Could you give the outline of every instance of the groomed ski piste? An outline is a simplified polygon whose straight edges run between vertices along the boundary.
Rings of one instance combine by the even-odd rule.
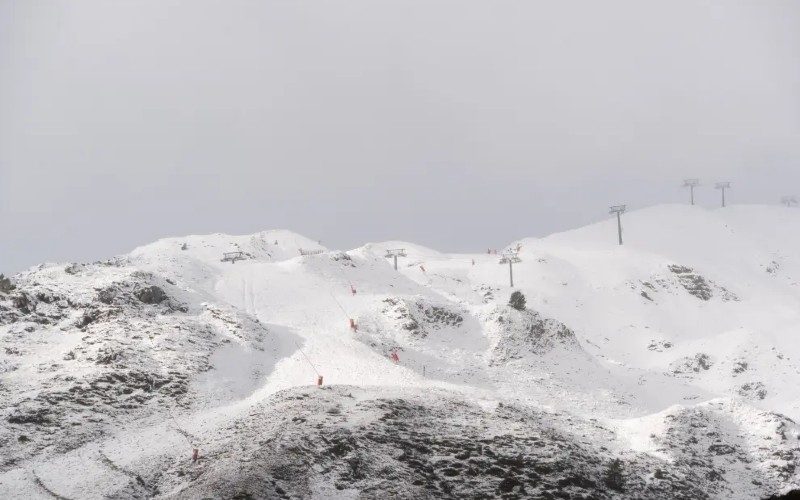
[[[624,246],[618,246],[615,219],[543,238],[513,241],[497,253],[448,254],[403,241],[373,243],[348,251],[329,250],[314,240],[281,229],[243,236],[217,234],[163,239],[107,261],[85,264],[43,264],[12,277],[15,288],[0,294],[0,498],[669,498],[769,498],[800,489],[800,300],[800,210],[773,206],[732,206],[722,209],[665,204],[623,214]],[[506,250],[518,251],[511,289],[508,266],[498,260]],[[524,311],[509,307],[509,296],[516,289],[527,298]],[[386,251],[404,249],[396,271]]]

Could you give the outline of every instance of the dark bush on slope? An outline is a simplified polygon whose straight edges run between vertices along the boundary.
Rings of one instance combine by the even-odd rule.
[[[6,293],[11,291],[15,289],[15,286],[11,283],[10,279],[6,277],[2,274],[0,274],[0,293]]]
[[[613,459],[609,464],[605,471],[604,478],[604,483],[611,489],[617,491],[624,491],[625,480],[623,474],[622,461],[619,459]]]
[[[511,295],[509,301],[509,306],[519,311],[522,311],[526,309],[526,299],[524,295],[519,291],[514,291]]]

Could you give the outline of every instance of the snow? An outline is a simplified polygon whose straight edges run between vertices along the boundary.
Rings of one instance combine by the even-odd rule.
[[[719,210],[666,204],[623,214],[624,246],[616,243],[616,218],[571,231],[509,243],[509,249],[519,246],[521,262],[514,265],[515,286],[527,297],[527,313],[508,308],[508,267],[489,254],[448,254],[403,241],[372,243],[346,252],[330,251],[315,240],[282,230],[239,236],[217,234],[163,239],[101,264],[39,266],[13,278],[20,290],[29,290],[35,311],[25,315],[9,305],[0,310],[0,335],[7,352],[0,354],[2,419],[0,438],[15,441],[20,434],[31,434],[37,446],[16,445],[15,459],[0,466],[0,498],[39,497],[94,498],[120,491],[151,461],[185,461],[187,440],[203,449],[229,427],[284,391],[315,385],[319,374],[326,384],[394,394],[401,388],[416,397],[444,393],[495,416],[504,404],[554,413],[560,432],[573,433],[574,422],[603,422],[608,448],[624,455],[644,454],[668,464],[680,463],[683,452],[674,446],[676,436],[693,433],[688,422],[706,419],[768,478],[761,489],[747,482],[752,472],[725,457],[709,459],[709,467],[728,469],[727,486],[708,487],[713,496],[742,498],[785,491],[800,482],[796,474],[775,475],[763,447],[779,450],[786,470],[797,458],[774,441],[779,431],[797,446],[795,432],[770,412],[800,419],[800,286],[800,210],[762,206],[734,206]],[[180,374],[188,380],[186,402],[161,395],[131,410],[106,414],[68,451],[36,435],[36,430],[6,420],[42,391],[67,391],[74,381],[90,381],[136,358],[142,370]],[[126,303],[109,312],[96,302],[99,289],[137,290],[147,283],[162,286],[170,298],[169,307]],[[180,496],[194,486],[189,476],[162,480],[161,496]],[[318,498],[356,496],[354,489],[336,490],[320,475],[310,488]],[[42,290],[80,305],[74,307],[34,298]],[[98,309],[99,319],[89,325],[75,326],[85,312]],[[405,248],[396,272],[385,250]],[[123,357],[105,366],[95,360],[110,349]],[[150,337],[137,340],[120,329],[123,323],[130,331],[150,331]],[[243,251],[244,260],[223,261],[224,252]]]

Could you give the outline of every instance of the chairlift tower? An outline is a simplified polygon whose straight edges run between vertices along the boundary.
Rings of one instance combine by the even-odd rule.
[[[715,184],[715,188],[721,190],[722,196],[722,208],[726,207],[726,205],[725,190],[730,188],[731,187],[731,183],[726,181],[727,182],[719,182]]]
[[[230,262],[234,265],[237,260],[244,260],[245,258],[244,252],[240,251],[231,251],[229,252],[224,252],[221,261],[224,262]]]
[[[690,191],[690,195],[691,205],[695,205],[694,196],[694,188],[699,185],[699,179],[696,178],[684,179],[683,187],[689,187]]]
[[[609,210],[609,214],[616,214],[618,225],[618,237],[619,245],[623,245],[621,222],[621,214],[626,212],[626,205],[619,205],[617,206],[611,206]]]
[[[521,262],[517,252],[513,251],[503,252],[499,264],[504,264],[508,263],[509,267],[509,271],[510,287],[512,288],[514,287],[513,276],[513,264]]]
[[[405,249],[388,249],[385,256],[387,258],[393,258],[394,270],[397,270],[397,263],[398,257],[406,257],[407,255]]]
[[[781,199],[781,203],[787,207],[798,206],[798,201],[797,197],[793,195],[788,195],[790,196],[783,196]]]

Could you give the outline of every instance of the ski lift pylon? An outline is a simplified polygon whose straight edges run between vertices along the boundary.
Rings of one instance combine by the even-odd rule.
[[[233,265],[236,260],[245,260],[244,252],[240,251],[232,251],[230,252],[224,252],[222,260],[224,262],[230,261]]]

